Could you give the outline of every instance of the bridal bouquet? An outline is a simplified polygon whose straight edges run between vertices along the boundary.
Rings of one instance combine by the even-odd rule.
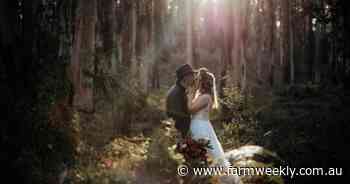
[[[195,140],[190,137],[186,137],[188,138],[183,139],[177,143],[177,145],[176,150],[184,156],[187,165],[191,167],[206,167],[210,164],[209,163],[207,152],[207,149],[213,149],[210,145],[209,140],[203,139]]]

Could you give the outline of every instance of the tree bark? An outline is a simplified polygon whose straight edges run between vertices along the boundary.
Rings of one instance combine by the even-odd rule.
[[[102,2],[101,0],[102,6],[102,10],[103,14],[100,21],[102,22],[102,31],[103,43],[103,47],[105,58],[106,58],[105,63],[101,64],[104,65],[103,70],[107,72],[107,71],[111,69],[114,58],[116,55],[115,50],[116,52],[115,35],[116,17],[115,10],[116,12],[115,1],[113,0],[103,0]]]
[[[283,43],[283,58],[282,56],[283,62],[282,66],[283,72],[283,83],[282,85],[289,82],[290,80],[290,56],[290,31],[290,11],[289,11],[291,3],[290,1],[284,1],[281,6],[282,12],[282,22],[281,22],[283,26],[282,27],[283,35],[282,33]]]
[[[241,64],[239,54],[240,56],[240,49],[242,49],[240,44],[242,32],[242,17],[241,19],[242,13],[242,7],[241,9],[242,3],[243,2],[235,0],[232,6],[234,10],[233,15],[233,20],[232,18],[233,24],[233,49],[231,50],[232,54],[233,72],[233,78],[234,86],[240,86],[241,80]]]
[[[324,30],[324,26],[320,22],[316,22],[315,28],[316,28],[314,32],[315,32],[314,37],[315,35],[315,54],[313,64],[313,81],[316,83],[320,83],[321,81],[321,62],[323,58],[322,57],[322,43]],[[321,1],[317,1],[319,7],[324,8],[324,5],[323,0],[319,0]],[[321,20],[317,20],[315,21],[319,21]]]
[[[288,16],[290,26],[289,27],[289,47],[290,49],[289,54],[290,72],[290,84],[294,84],[295,82],[295,72],[294,49],[294,35],[293,12],[294,12],[293,9],[294,9],[293,5],[294,4],[290,5],[289,4],[288,13],[289,11]]]
[[[240,64],[241,70],[240,68],[241,74],[240,72],[241,78],[241,83],[240,87],[242,92],[245,93],[247,89],[247,52],[248,32],[248,23],[249,3],[248,1],[244,1],[244,4],[242,1],[242,7],[241,5],[242,10],[240,20],[241,18],[240,24],[241,22],[241,38],[239,43],[241,48],[240,49]]]
[[[154,51],[153,56],[152,77],[152,88],[157,89],[161,88],[160,87],[160,83],[159,64],[160,64],[163,52],[164,29],[164,21],[167,5],[167,1],[165,0],[154,0],[154,14],[153,18],[154,24]]]
[[[73,48],[72,67],[75,90],[74,104],[77,108],[81,110],[90,112],[94,110],[93,97],[93,80],[92,76],[94,73],[95,44],[95,30],[97,19],[97,5],[96,0],[88,0],[84,1],[80,0],[78,3],[77,17],[76,20],[75,40]]]
[[[277,48],[276,47],[276,9],[276,5],[274,0],[269,0],[269,17],[267,21],[270,21],[270,26],[269,24],[270,29],[270,33],[267,34],[270,34],[269,47],[269,51],[268,51],[270,56],[269,69],[269,74],[270,86],[273,86],[274,84],[274,80],[273,82],[274,76],[273,66],[276,64],[276,59],[277,57],[275,52]]]
[[[138,68],[138,65],[136,57],[136,46],[138,27],[137,20],[138,18],[137,9],[139,1],[135,1],[132,5],[131,12],[131,69],[130,73],[132,77],[136,77]]]
[[[122,61],[122,67],[127,70],[122,72],[125,72],[129,70],[131,65],[132,49],[132,15],[133,1],[127,1],[123,0],[125,1],[121,1],[122,5],[122,9],[124,17],[122,18],[125,20],[123,20],[121,36],[121,41],[122,51],[121,55]]]
[[[186,63],[190,64],[188,65],[194,66],[193,57],[193,29],[192,8],[193,2],[189,0],[186,0],[186,6],[185,4],[186,12]]]

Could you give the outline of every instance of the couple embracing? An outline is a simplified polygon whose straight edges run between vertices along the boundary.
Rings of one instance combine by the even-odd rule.
[[[179,67],[176,71],[177,80],[175,85],[169,90],[166,101],[167,115],[175,121],[175,127],[181,134],[183,138],[189,135],[195,140],[203,139],[208,140],[212,149],[208,149],[208,153],[210,154],[217,165],[224,167],[229,167],[230,163],[225,158],[223,149],[218,139],[211,123],[209,115],[210,111],[218,107],[218,103],[216,91],[215,78],[214,74],[210,72],[205,68],[201,68],[197,70],[193,70],[191,66],[186,64]]]

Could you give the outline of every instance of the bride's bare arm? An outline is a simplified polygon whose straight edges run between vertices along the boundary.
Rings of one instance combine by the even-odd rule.
[[[197,112],[204,108],[209,104],[211,99],[209,95],[202,95],[200,96],[194,100],[193,101],[193,96],[189,96],[188,103],[188,108],[190,113],[192,114]]]

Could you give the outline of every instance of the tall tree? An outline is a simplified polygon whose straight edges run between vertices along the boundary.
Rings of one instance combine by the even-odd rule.
[[[233,15],[232,22],[233,30],[233,49],[231,50],[232,54],[233,72],[233,77],[234,85],[236,86],[240,86],[241,78],[241,61],[239,57],[240,55],[240,49],[242,49],[240,43],[241,39],[242,39],[241,35],[242,31],[242,25],[241,27],[242,21],[241,17],[242,15],[242,11],[243,11],[241,7],[243,2],[236,0],[232,2]]]
[[[187,0],[185,1],[186,15],[186,53],[186,63],[187,63],[193,66],[194,65],[193,50],[193,20],[192,16],[193,16],[192,12],[193,6],[193,1],[191,0]]]
[[[220,12],[219,16],[222,21],[220,27],[221,38],[220,41],[221,56],[220,60],[221,64],[220,71],[220,78],[221,78],[219,86],[220,86],[220,94],[223,95],[223,91],[221,90],[226,87],[227,79],[227,74],[231,68],[232,62],[232,55],[233,35],[233,1],[227,0],[223,1],[222,1],[219,7],[223,10]]]
[[[289,82],[292,84],[294,84],[295,80],[295,69],[294,52],[294,29],[293,22],[294,6],[293,1],[291,1],[291,3],[288,8],[288,23],[290,24],[288,34],[289,32],[289,38],[288,36],[289,42],[289,50],[290,48],[289,55],[289,64],[290,64],[289,68],[290,78]]]
[[[161,61],[161,57],[163,53],[163,49],[164,31],[164,23],[167,7],[167,1],[165,0],[154,0],[154,15],[153,19],[154,23],[154,54],[153,52],[154,59],[152,69],[152,87],[159,90],[160,86],[159,65]]]
[[[75,4],[73,0],[51,1],[30,0],[26,1],[18,0],[1,0],[0,5],[0,46],[1,50],[0,57],[0,78],[1,98],[0,103],[4,110],[4,116],[0,130],[0,144],[2,145],[1,162],[11,176],[5,174],[3,179],[8,179],[16,183],[48,183],[47,178],[51,175],[56,175],[54,171],[59,170],[59,165],[63,162],[70,163],[75,155],[66,153],[71,151],[72,142],[64,142],[70,138],[64,132],[64,123],[71,124],[72,120],[70,115],[71,95],[70,85],[65,70],[71,56],[70,48],[72,44],[72,20]],[[59,114],[53,118],[50,111],[57,108]],[[49,143],[54,149],[48,148]],[[59,106],[66,111],[60,111]]]
[[[270,82],[270,86],[273,86],[274,80],[273,82],[274,77],[273,75],[275,71],[273,71],[273,66],[274,66],[279,63],[276,63],[277,57],[278,57],[276,53],[276,33],[278,30],[276,29],[277,25],[276,16],[276,4],[274,0],[269,0],[267,3],[269,8],[268,9],[267,16],[267,20],[269,23],[268,30],[269,30],[267,34],[271,35],[269,36],[270,40],[268,40],[267,45],[268,43],[267,49],[269,53],[270,58],[268,59],[269,61],[268,68],[269,74],[267,78],[265,79]]]
[[[120,10],[121,8],[123,18],[122,22],[121,31],[121,36],[120,34],[121,40],[121,59],[122,59],[121,63],[124,68],[128,70],[125,71],[128,71],[130,69],[132,60],[133,44],[132,40],[133,32],[133,16],[134,12],[133,11],[134,5],[134,1],[130,1],[122,0],[121,2],[120,0],[121,6]]]
[[[103,48],[103,54],[105,55],[105,59],[104,63],[103,63],[98,64],[104,66],[103,69],[106,72],[110,72],[107,70],[110,70],[112,66],[112,63],[115,62],[116,53],[116,49],[117,45],[115,44],[115,40],[116,34],[115,36],[116,24],[116,5],[115,0],[104,0],[98,2],[102,5],[100,6],[101,16],[100,15],[99,20],[101,23],[101,31],[103,42],[102,44]]]
[[[149,20],[151,15],[149,3],[150,0],[146,0],[148,1],[143,1],[143,3],[140,3],[138,7],[138,12],[137,25],[138,29],[136,37],[136,49],[135,51],[138,68],[138,75],[140,84],[142,87],[143,91],[147,92],[148,88],[148,83],[149,73],[148,75],[149,67],[150,43],[149,41],[150,37],[149,31],[151,31],[151,25]]]
[[[322,41],[324,37],[324,26],[321,22],[320,17],[317,19],[313,19],[316,21],[315,24],[315,35],[314,33],[315,39],[315,53],[313,64],[313,81],[316,83],[320,83],[321,81],[321,61],[323,60],[322,55]],[[324,10],[325,6],[324,1],[322,0],[317,0],[315,5],[317,5],[315,6],[321,10]]]
[[[290,74],[289,69],[290,71],[290,59],[289,55],[290,51],[290,32],[290,7],[290,1],[282,1],[281,4],[282,20],[281,18],[282,32],[284,34],[280,35],[282,36],[283,44],[283,49],[282,53],[283,53],[282,57],[283,61],[282,67],[283,71],[283,82],[284,84],[289,81]]]
[[[75,39],[73,48],[72,67],[75,90],[74,104],[82,110],[87,111],[93,111],[94,106],[93,101],[93,78],[94,70],[95,46],[95,42],[97,15],[97,4],[96,0],[89,0],[85,1],[79,0],[78,3],[77,15],[75,23],[76,24],[75,35]]]

